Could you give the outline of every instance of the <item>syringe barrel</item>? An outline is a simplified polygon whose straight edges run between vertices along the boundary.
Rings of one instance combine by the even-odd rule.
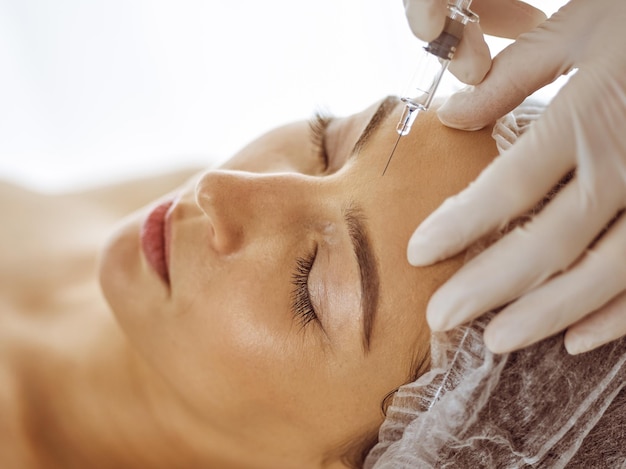
[[[478,17],[469,8],[471,4],[471,0],[458,0],[448,4],[448,11],[443,30],[439,36],[428,44],[425,49],[432,54],[444,59],[451,60],[462,37],[465,25],[469,22],[478,22]]]
[[[472,0],[458,0],[457,2],[448,5],[448,13],[442,33],[434,40],[426,45],[423,52],[418,61],[416,71],[410,83],[408,91],[405,95],[405,100],[421,110],[427,110],[430,106],[440,82],[451,60],[462,37],[464,28],[467,23],[478,21],[478,17],[468,9]]]
[[[426,51],[442,59],[448,60],[452,59],[463,34],[464,27],[466,22],[462,22],[463,18],[452,18],[450,15],[446,17],[444,28],[438,37],[429,43],[424,48]]]
[[[410,83],[408,90],[403,99],[406,102],[421,111],[428,110],[431,104],[440,81],[450,61],[446,59],[443,59],[424,50],[421,55],[414,75]]]

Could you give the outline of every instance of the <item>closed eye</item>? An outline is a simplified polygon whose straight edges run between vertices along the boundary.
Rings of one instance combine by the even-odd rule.
[[[312,321],[319,321],[319,318],[313,306],[310,295],[308,283],[309,278],[317,253],[317,245],[314,250],[305,257],[296,259],[296,266],[292,275],[292,282],[293,288],[291,294],[291,308],[294,315],[299,321],[302,329]]]
[[[309,121],[309,126],[311,143],[313,147],[314,154],[321,162],[323,166],[323,172],[327,171],[330,164],[330,160],[326,145],[326,130],[333,119],[333,117],[324,113],[317,111]]]

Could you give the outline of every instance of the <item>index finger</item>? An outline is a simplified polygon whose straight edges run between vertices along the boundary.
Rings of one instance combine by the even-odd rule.
[[[407,250],[407,256],[410,263],[416,266],[429,265],[456,254],[482,236],[495,230],[534,207],[565,174],[575,166],[575,144],[570,138],[554,142],[554,135],[563,134],[562,126],[568,125],[559,114],[559,101],[568,99],[566,95],[555,98],[553,103],[525,134],[520,137],[512,147],[504,152],[489,165],[470,186],[455,196],[448,199],[420,225],[411,238]]]

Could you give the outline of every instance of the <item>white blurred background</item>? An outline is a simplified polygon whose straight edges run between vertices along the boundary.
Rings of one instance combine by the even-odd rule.
[[[255,136],[281,123],[310,116],[317,107],[341,115],[358,111],[386,94],[401,94],[413,72],[420,43],[411,34],[405,20],[401,0],[169,0],[0,0],[0,178],[48,192],[59,192],[194,165],[208,166],[219,163]],[[562,0],[530,1],[550,14],[566,2]],[[507,40],[491,41],[492,54],[508,44]],[[450,78],[440,95],[460,86]],[[547,98],[558,88],[552,87],[541,94]]]

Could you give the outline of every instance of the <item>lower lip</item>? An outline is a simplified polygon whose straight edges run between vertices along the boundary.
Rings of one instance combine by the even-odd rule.
[[[146,219],[141,229],[140,235],[143,252],[147,261],[154,270],[169,287],[168,251],[169,229],[167,221],[167,215],[169,210],[173,204],[172,200],[159,205],[153,209]]]

